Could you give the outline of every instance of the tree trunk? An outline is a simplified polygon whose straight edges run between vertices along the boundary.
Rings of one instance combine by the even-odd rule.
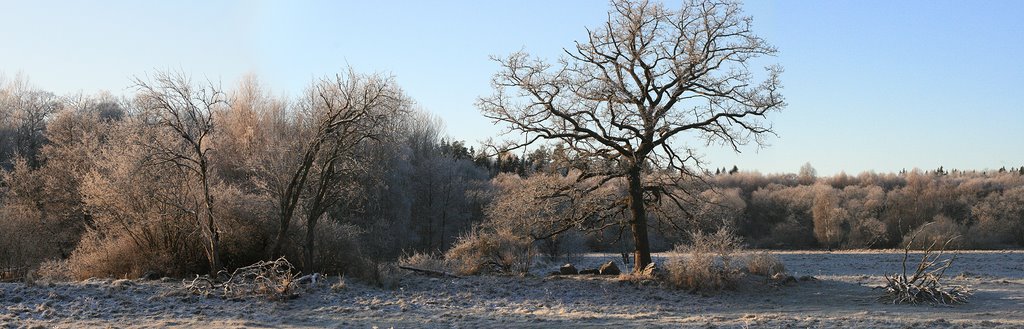
[[[315,239],[316,227],[320,218],[327,212],[327,208],[331,202],[328,197],[330,188],[336,188],[337,180],[335,176],[335,161],[340,150],[336,144],[330,156],[330,161],[324,165],[325,168],[321,171],[316,186],[316,193],[310,201],[309,210],[307,213],[306,228],[307,227],[304,249],[304,266],[306,271],[312,273],[318,268],[314,258],[315,250]],[[336,199],[330,198],[331,201]]]
[[[219,244],[219,233],[213,209],[214,203],[209,184],[207,162],[203,153],[200,153],[200,167],[201,181],[203,190],[206,216],[207,221],[206,226],[208,237],[208,241],[210,252],[209,258],[210,274],[214,278],[221,267]]]
[[[219,234],[216,232],[211,233],[213,237],[210,242],[211,256],[210,254],[211,259],[209,260],[211,269],[210,270],[210,275],[215,278],[217,274],[221,267],[219,244]],[[216,229],[211,229],[214,231]]]
[[[427,239],[426,244],[426,250],[433,250],[433,232],[434,234],[433,225],[434,220],[433,213],[434,208],[433,203],[433,195],[432,191],[428,191],[427,196],[427,200],[425,203],[425,207],[427,215],[423,217],[425,217],[427,221],[426,235]],[[430,185],[433,187],[433,184]]]
[[[446,246],[445,240],[446,240],[446,231],[447,209],[448,206],[446,201],[445,207],[442,211],[441,219],[440,234],[440,243],[439,250],[445,250]]]
[[[281,256],[281,250],[285,239],[287,235],[287,231],[289,224],[291,216],[291,212],[284,209],[280,210],[278,215],[279,223],[279,227],[269,254],[267,259],[274,259]]]
[[[646,266],[652,262],[647,230],[647,224],[646,211],[643,200],[643,190],[641,182],[641,167],[637,164],[630,168],[627,176],[629,191],[630,210],[632,217],[630,224],[633,235],[635,249],[634,256],[634,265],[633,272],[638,273],[643,270]]]
[[[314,273],[317,269],[314,263],[315,239],[316,226],[320,215],[316,214],[312,214],[307,219],[307,228],[304,249],[304,270],[309,273]]]
[[[287,236],[287,232],[296,207],[308,177],[309,171],[318,155],[324,139],[323,135],[318,135],[303,155],[303,161],[292,175],[288,185],[281,194],[278,202],[279,210],[278,214],[279,224],[279,229],[269,255],[268,260],[273,260],[282,255],[281,250]]]

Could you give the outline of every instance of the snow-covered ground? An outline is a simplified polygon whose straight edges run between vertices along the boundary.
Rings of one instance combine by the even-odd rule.
[[[493,277],[435,278],[407,274],[398,290],[384,290],[348,280],[345,289],[331,291],[330,282],[311,289],[299,297],[283,303],[256,299],[229,300],[183,295],[179,280],[153,281],[95,279],[71,283],[0,283],[0,327],[226,327],[231,328],[254,327],[376,327],[385,328],[458,327],[465,328],[498,327],[737,327],[894,327],[991,327],[1024,328],[1024,252],[962,252],[949,274],[953,283],[970,285],[975,293],[969,304],[956,306],[888,305],[875,301],[882,291],[871,288],[883,284],[882,273],[900,271],[901,252],[783,252],[778,254],[793,275],[814,275],[818,280],[778,287],[765,284],[760,277],[751,276],[736,291],[725,291],[708,297],[653,285],[638,285],[607,277],[584,276],[562,277]],[[603,261],[614,260],[622,267],[620,255],[594,254],[582,258],[580,268],[594,267]],[[537,272],[557,271],[558,262],[539,266]]]

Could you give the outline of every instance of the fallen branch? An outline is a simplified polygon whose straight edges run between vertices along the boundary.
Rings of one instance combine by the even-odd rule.
[[[255,264],[239,268],[230,273],[223,271],[218,273],[218,281],[205,276],[198,276],[190,281],[183,282],[188,293],[206,296],[217,295],[223,298],[233,298],[255,296],[262,296],[270,300],[287,300],[297,297],[301,288],[298,283],[315,284],[319,275],[299,277],[294,268],[285,258],[282,257],[274,261],[261,261]]]
[[[405,266],[397,266],[401,269],[412,271],[418,273],[425,274],[429,276],[449,277],[456,278],[461,278],[453,274],[448,273],[444,272],[417,268]]]
[[[910,252],[910,247],[916,237],[916,233],[904,248],[903,264],[903,274],[897,273],[891,276],[885,275],[887,283],[884,287],[885,295],[879,297],[879,301],[895,304],[917,304],[921,303],[944,304],[959,304],[966,303],[971,293],[967,287],[956,285],[946,286],[941,281],[945,272],[956,259],[955,255],[944,259],[943,257],[946,247],[955,237],[947,240],[937,254],[933,254],[934,242],[927,248],[912,275],[908,276],[907,271],[907,263]]]

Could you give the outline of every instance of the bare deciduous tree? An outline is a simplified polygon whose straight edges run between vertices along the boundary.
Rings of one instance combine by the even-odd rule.
[[[332,78],[324,78],[314,83],[296,105],[296,111],[268,119],[268,127],[274,130],[271,140],[275,145],[268,145],[265,159],[259,166],[260,185],[277,201],[278,230],[269,255],[271,259],[281,256],[291,223],[300,204],[305,212],[307,233],[304,245],[306,265],[312,267],[316,227],[320,218],[345,195],[344,177],[364,166],[353,158],[356,147],[366,141],[376,139],[385,127],[390,127],[384,122],[407,110],[410,103],[392,79],[378,75],[358,74],[351,69]]]
[[[331,208],[348,197],[352,198],[352,187],[345,181],[352,181],[352,177],[360,175],[368,164],[357,158],[357,148],[364,143],[379,140],[386,132],[386,122],[409,110],[410,101],[391,79],[377,75],[361,75],[350,70],[346,75],[339,75],[332,79],[323,79],[313,86],[308,104],[314,118],[320,115],[333,116],[333,120],[319,122],[331,124],[324,132],[324,144],[320,153],[313,160],[313,184],[310,188],[305,207],[306,213],[306,234],[304,246],[305,267],[314,268],[315,238],[318,222]]]
[[[54,114],[60,110],[62,105],[54,94],[34,87],[26,76],[19,74],[12,81],[5,83],[0,79],[0,164],[5,165],[12,164],[11,160],[16,156],[24,158],[32,168],[38,168],[41,164],[39,154],[46,141],[45,134],[47,124]]]
[[[192,215],[204,239],[204,248],[209,264],[211,273],[215,273],[221,269],[218,223],[214,211],[214,201],[211,193],[212,175],[209,155],[211,135],[214,130],[214,118],[215,108],[226,103],[225,95],[215,86],[196,86],[182,73],[157,72],[150,83],[139,78],[135,78],[135,86],[138,90],[137,102],[146,115],[148,123],[168,130],[175,139],[168,141],[152,141],[150,145],[155,161],[172,163],[184,173],[186,178],[198,186],[198,200],[193,200],[192,205],[182,205],[182,209]]]
[[[685,139],[728,145],[735,150],[752,138],[761,144],[761,136],[773,132],[762,120],[766,114],[785,107],[780,92],[779,67],[768,67],[760,84],[748,68],[754,58],[774,54],[776,50],[751,31],[751,18],[743,15],[738,3],[730,1],[702,0],[685,1],[679,10],[670,10],[659,4],[645,1],[613,0],[607,22],[600,28],[589,31],[587,40],[565,51],[566,56],[554,65],[520,52],[496,60],[502,68],[493,78],[494,94],[478,99],[478,106],[486,117],[508,126],[508,131],[525,142],[513,142],[500,147],[504,150],[520,148],[540,140],[555,140],[583,158],[598,158],[611,165],[590,169],[580,178],[605,177],[607,182],[624,176],[628,182],[627,204],[631,214],[630,226],[635,244],[635,272],[643,269],[651,260],[647,231],[645,200],[671,199],[672,193],[664,193],[667,181],[660,179],[644,182],[644,171],[665,170],[678,179],[699,177],[701,160],[693,149],[681,142]]]
[[[847,210],[840,207],[839,195],[837,190],[828,185],[822,184],[818,184],[814,186],[814,195],[813,204],[811,210],[813,222],[813,231],[816,238],[820,244],[830,250],[843,240],[845,234],[843,227],[848,220],[849,215]]]

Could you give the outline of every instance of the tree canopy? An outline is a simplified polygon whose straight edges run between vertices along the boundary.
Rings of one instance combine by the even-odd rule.
[[[739,2],[706,0],[686,1],[677,11],[649,1],[612,0],[607,22],[595,29],[589,29],[585,41],[579,41],[555,64],[530,56],[524,50],[496,60],[502,68],[492,78],[493,94],[479,99],[477,104],[485,116],[508,127],[506,133],[517,137],[524,142],[509,142],[498,147],[506,151],[546,140],[563,145],[577,158],[600,158],[609,166],[590,166],[581,178],[603,177],[605,183],[621,177],[628,181],[629,193],[626,202],[632,215],[630,223],[636,248],[636,271],[651,261],[646,230],[647,222],[644,200],[662,200],[663,195],[672,198],[677,180],[695,178],[703,174],[699,153],[687,141],[700,141],[702,145],[723,144],[735,149],[751,140],[761,143],[763,135],[773,131],[764,119],[768,113],[782,109],[786,105],[779,91],[781,67],[769,66],[759,81],[749,69],[755,57],[775,54],[776,50],[751,30],[752,17],[744,16]],[[643,179],[656,171],[665,174],[665,179]]]

